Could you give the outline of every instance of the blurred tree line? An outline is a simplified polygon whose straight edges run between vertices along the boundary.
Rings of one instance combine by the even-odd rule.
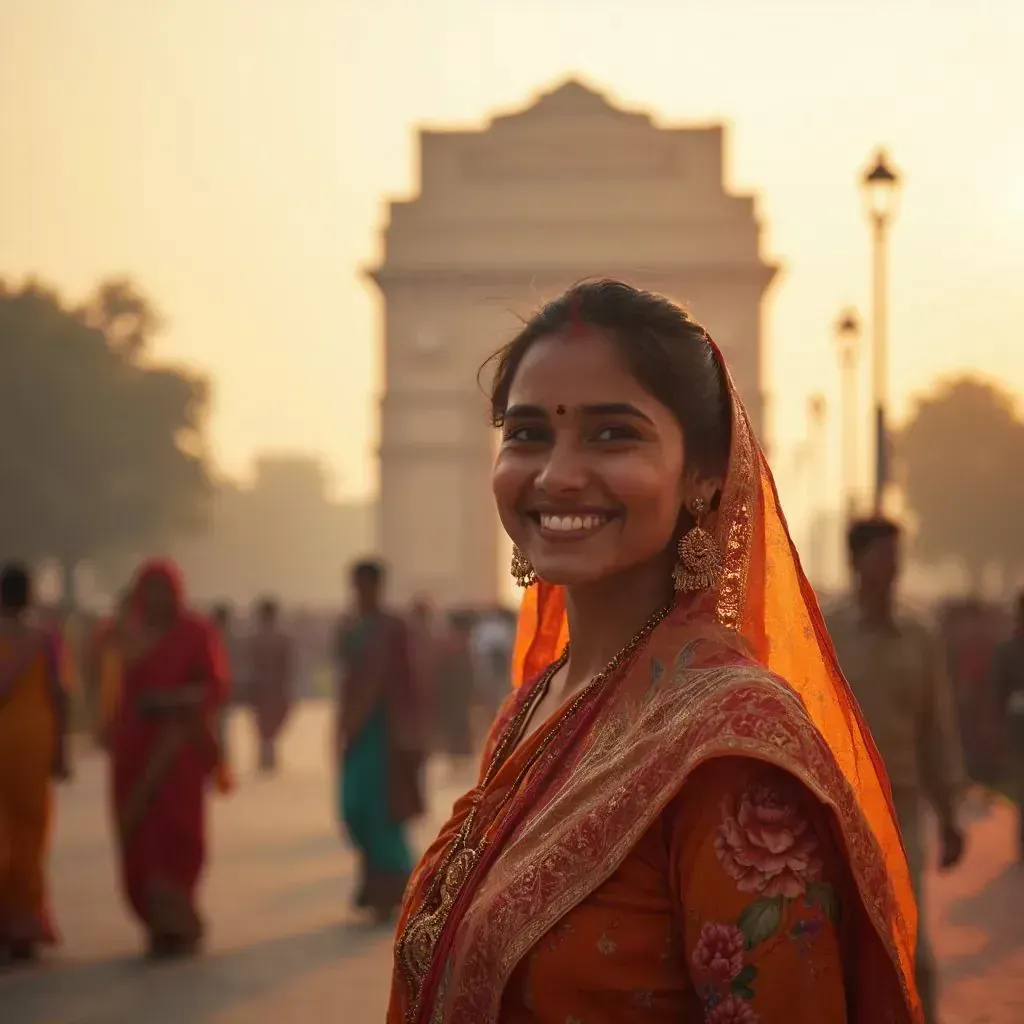
[[[32,281],[17,288],[0,280],[0,554],[37,563],[51,559],[62,567],[65,601],[74,601],[74,569],[85,562],[119,571],[140,552],[188,548],[199,567],[215,562],[210,533],[212,495],[229,492],[212,484],[204,437],[210,389],[202,377],[152,362],[149,348],[161,321],[148,299],[127,279],[104,281],[82,305],[71,305],[54,290]],[[977,593],[992,574],[1006,587],[1024,572],[1024,422],[1015,396],[1000,387],[967,376],[943,383],[919,401],[908,424],[895,439],[907,498],[914,520],[914,554],[925,563],[960,562]],[[286,471],[300,476],[265,493],[321,492],[307,503],[318,521],[301,524],[310,539],[334,534],[339,526],[311,467],[299,461]],[[297,525],[259,490],[248,501],[262,522],[280,521],[287,535]],[[240,537],[230,564],[243,563],[254,546],[266,546],[229,513],[229,534]],[[355,519],[341,531],[362,542],[366,529]],[[282,536],[282,560],[293,551]]]
[[[0,556],[37,563],[51,559],[61,566],[65,602],[74,602],[74,569],[86,561],[100,562],[204,529],[210,485],[203,433],[210,394],[206,380],[178,369],[152,363],[148,348],[161,323],[151,304],[127,279],[103,282],[83,305],[71,306],[55,291],[33,281],[16,288],[0,280],[0,514]]]
[[[921,561],[931,564],[956,561],[965,569],[973,594],[982,595],[986,580],[995,579],[1000,592],[1017,583],[1024,572],[1024,425],[1017,397],[1002,387],[966,375],[942,383],[919,400],[909,422],[896,439],[897,451],[903,470],[903,484],[914,519],[913,552]]]

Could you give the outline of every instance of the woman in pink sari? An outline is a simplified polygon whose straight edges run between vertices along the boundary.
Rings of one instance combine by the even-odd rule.
[[[135,617],[125,639],[123,689],[115,717],[112,740],[113,799],[123,887],[133,912],[147,931],[151,956],[186,955],[198,950],[204,926],[194,903],[205,860],[205,808],[207,787],[221,763],[215,722],[227,688],[224,659],[216,633],[205,619],[186,610],[179,571],[167,562],[150,562],[143,566],[135,582],[133,598]]]

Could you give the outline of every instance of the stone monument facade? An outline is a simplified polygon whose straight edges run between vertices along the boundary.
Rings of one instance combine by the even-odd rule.
[[[496,441],[477,374],[485,360],[515,333],[522,317],[575,281],[589,277],[615,277],[674,297],[706,324],[722,348],[758,432],[763,434],[765,400],[762,390],[762,301],[777,268],[763,259],[754,197],[730,193],[723,182],[725,127],[658,127],[647,114],[620,109],[584,84],[570,80],[520,112],[494,118],[484,130],[420,132],[420,192],[415,198],[391,202],[381,264],[369,272],[383,297],[384,391],[380,409],[380,489],[378,541],[390,569],[392,598],[400,602],[422,592],[444,606],[492,604],[502,592],[507,546],[492,505],[489,482]]]

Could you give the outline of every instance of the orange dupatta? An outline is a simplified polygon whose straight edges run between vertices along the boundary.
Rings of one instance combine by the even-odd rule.
[[[757,662],[782,679],[801,697],[812,721],[825,740],[872,833],[892,887],[896,910],[885,939],[916,1002],[913,969],[917,927],[917,913],[905,853],[892,804],[886,771],[859,708],[843,675],[812,589],[802,569],[779,499],[771,469],[755,436],[719,348],[711,343],[728,386],[732,408],[732,437],[727,478],[711,528],[725,557],[725,573],[718,593],[716,613],[719,623],[743,636]],[[513,684],[517,687],[536,676],[557,657],[569,639],[562,588],[539,581],[526,592],[521,608],[513,660]]]
[[[861,963],[888,962],[887,976],[872,979],[891,1021],[919,1020],[919,1003],[913,978],[916,914],[906,860],[891,804],[884,769],[841,672],[785,523],[771,474],[719,353],[715,349],[732,397],[733,420],[729,470],[712,528],[725,556],[725,573],[718,591],[682,601],[620,672],[584,700],[575,716],[558,720],[549,749],[523,779],[508,805],[501,803],[511,781],[503,770],[462,799],[410,882],[399,930],[389,1022],[476,1024],[498,1021],[502,993],[516,964],[557,921],[612,874],[697,767],[713,757],[738,754],[777,764],[799,779],[833,814],[869,926]],[[514,661],[515,684],[537,678],[558,656],[568,637],[561,589],[541,582],[528,590],[521,614]],[[488,838],[453,858],[459,831],[475,807]],[[526,687],[497,723],[492,743],[505,732]]]

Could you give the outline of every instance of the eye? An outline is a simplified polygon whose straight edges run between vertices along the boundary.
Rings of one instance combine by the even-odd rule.
[[[508,426],[503,433],[503,441],[507,443],[522,444],[532,444],[543,443],[548,439],[549,431],[546,427],[539,425]]]
[[[638,440],[640,436],[637,430],[633,427],[623,424],[616,425],[608,425],[599,429],[594,436],[594,440],[603,443],[609,443]]]

